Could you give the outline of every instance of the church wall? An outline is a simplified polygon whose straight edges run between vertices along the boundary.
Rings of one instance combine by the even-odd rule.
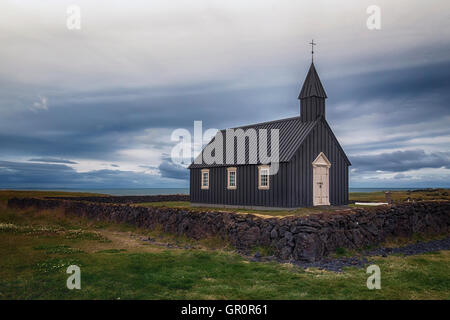
[[[258,165],[248,165],[232,166],[237,168],[237,188],[233,190],[227,189],[227,174],[226,167],[215,167],[209,168],[210,180],[210,185],[208,190],[201,190],[201,169],[190,169],[190,187],[191,203],[198,203],[217,204],[241,206],[250,206],[257,207],[261,206],[272,207],[290,207],[292,202],[289,198],[289,193],[290,177],[288,174],[288,163],[280,163],[279,170],[276,175],[270,176],[269,190],[258,190]]]
[[[331,163],[330,173],[330,188],[329,193],[331,205],[343,205],[348,203],[348,167],[343,154],[339,148],[328,128],[322,121],[311,133],[296,153],[289,166],[289,175],[291,178],[289,189],[291,202],[291,207],[309,206],[313,206],[313,170],[312,163],[319,153],[323,152]]]
[[[345,157],[327,126],[322,120],[306,139],[289,163],[280,163],[279,173],[270,177],[270,190],[258,190],[258,165],[245,165],[237,166],[237,188],[233,190],[227,190],[227,174],[226,167],[216,167],[210,168],[210,186],[208,190],[201,190],[201,169],[191,169],[190,186],[191,202],[222,205],[257,207],[265,206],[270,207],[289,208],[313,206],[313,172],[312,163],[319,153],[323,152],[332,164],[329,173],[330,178],[329,189],[330,205],[344,205],[348,203],[348,167]]]

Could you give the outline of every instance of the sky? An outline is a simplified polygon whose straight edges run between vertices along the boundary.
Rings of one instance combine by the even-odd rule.
[[[148,188],[187,187],[189,176],[187,169],[171,161],[170,154],[176,143],[170,138],[176,128],[184,128],[192,132],[195,120],[201,120],[203,127],[220,129],[300,115],[298,94],[311,62],[310,40],[316,41],[314,62],[328,96],[326,104],[327,119],[352,163],[349,187],[450,187],[450,3],[446,0],[371,1],[359,0],[333,1],[265,0],[129,1],[102,1],[57,0],[11,1],[1,1],[0,38],[0,188]],[[370,15],[366,10],[371,4],[380,7],[380,29],[370,30],[366,23]],[[71,4],[80,8],[80,29],[69,29],[67,24]]]

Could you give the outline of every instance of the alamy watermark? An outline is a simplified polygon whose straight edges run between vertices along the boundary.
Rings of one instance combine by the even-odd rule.
[[[71,265],[67,268],[66,272],[67,274],[71,274],[68,278],[66,282],[66,285],[69,290],[77,289],[81,289],[81,271],[79,266],[75,265]]]
[[[193,160],[194,164],[219,165],[262,164],[269,165],[271,175],[277,174],[279,167],[279,129],[264,129],[246,128],[228,129],[224,131],[213,129],[208,129],[203,134],[202,127],[202,121],[194,121],[194,135],[193,139],[189,130],[181,128],[174,130],[171,136],[171,140],[179,143],[173,147],[171,154],[172,163],[183,165],[189,163]],[[202,152],[202,146],[209,141],[212,136],[210,143],[206,145]]]
[[[66,25],[69,30],[80,30],[81,28],[81,9],[79,6],[75,5],[70,5],[66,10],[67,16],[68,14],[66,21]]]
[[[366,9],[366,13],[370,16],[367,18],[366,25],[369,30],[380,30],[381,28],[381,9],[379,6],[375,5],[371,5]]]
[[[378,265],[369,265],[371,266],[367,267],[366,274],[371,274],[368,278],[366,284],[368,289],[370,290],[377,289],[381,289],[381,271]]]

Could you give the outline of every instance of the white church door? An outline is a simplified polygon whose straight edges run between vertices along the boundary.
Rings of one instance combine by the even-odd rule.
[[[330,205],[329,198],[329,169],[331,166],[331,164],[323,152],[322,151],[312,163],[313,169],[313,206],[324,205]]]

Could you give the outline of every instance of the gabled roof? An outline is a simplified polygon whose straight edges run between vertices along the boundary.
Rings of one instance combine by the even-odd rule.
[[[314,97],[327,98],[327,96],[321,82],[317,72],[313,63],[312,63],[309,70],[305,80],[304,82],[300,93],[298,99],[303,99],[309,97]]]
[[[300,120],[300,117],[293,117],[284,119],[233,128],[231,129],[241,129],[246,130],[252,128],[256,130],[263,129],[267,129],[268,135],[268,141],[267,146],[268,150],[268,154],[271,154],[270,141],[270,129],[279,129],[279,162],[289,162],[299,148],[315,127],[319,123],[323,122],[331,134],[332,138],[335,142],[349,165],[352,165],[324,117],[320,117],[314,121],[305,122]],[[222,164],[217,164],[195,163],[195,160],[188,168],[204,168],[226,166],[231,165],[226,163],[226,130],[221,130],[223,137],[223,159]],[[258,154],[259,150],[259,137],[257,143],[257,148],[253,148],[256,154],[249,154],[249,150],[248,139],[246,139],[245,148],[245,164],[248,164],[248,160],[254,155],[257,159],[257,164],[261,164]],[[237,164],[237,141],[235,141],[234,149],[235,161],[233,164]],[[205,147],[196,159],[201,159],[205,149]],[[211,144],[214,140],[214,138],[207,144]]]
[[[318,123],[323,121],[328,129],[332,132],[324,118],[320,117],[314,121],[305,122],[300,120],[300,117],[295,117],[279,120],[255,124],[232,129],[243,129],[244,131],[250,128],[257,130],[262,129],[267,129],[268,133],[268,154],[271,155],[270,144],[270,129],[279,129],[279,162],[289,162],[295,153]],[[195,160],[188,168],[202,168],[226,166],[232,165],[226,163],[226,138],[225,136],[226,130],[221,130],[223,137],[223,160],[222,164],[217,164],[195,163]],[[260,164],[261,162],[258,155],[259,149],[259,138],[257,148],[253,148],[257,155],[249,154],[248,140],[246,138],[245,154],[246,152],[245,164],[248,164],[248,160],[253,156],[258,160],[256,164]],[[332,135],[348,163],[350,164],[350,162],[333,134]],[[237,141],[235,141],[234,151],[235,159],[234,165],[235,164],[239,165],[236,160],[237,154]],[[205,149],[203,149],[199,156],[196,158],[201,159],[203,153]],[[214,141],[214,137],[209,143],[210,144]]]

